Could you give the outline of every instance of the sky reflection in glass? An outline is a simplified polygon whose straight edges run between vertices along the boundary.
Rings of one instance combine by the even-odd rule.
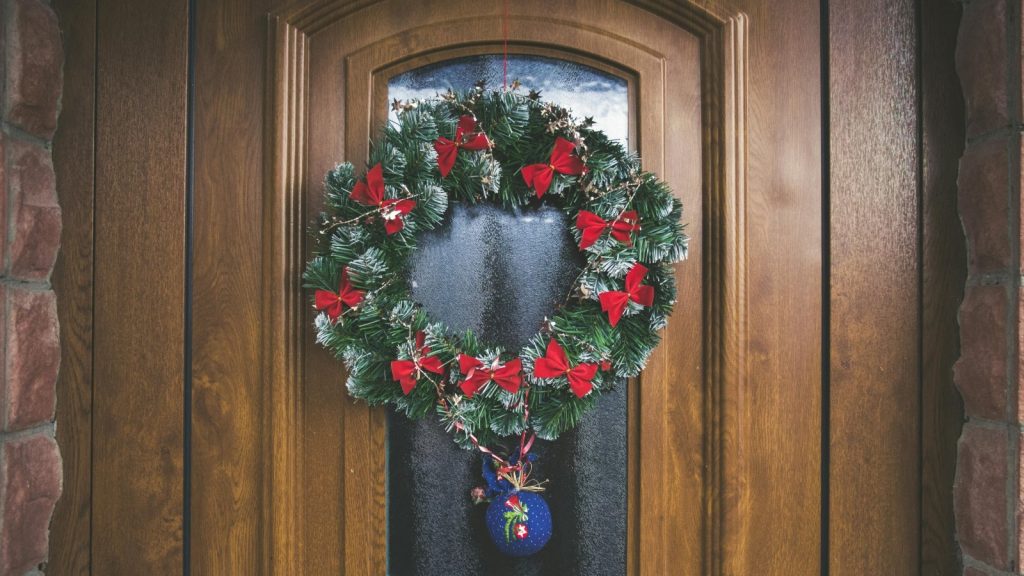
[[[628,105],[627,84],[625,80],[602,71],[574,62],[533,55],[510,55],[508,61],[508,80],[518,79],[522,85],[521,91],[539,90],[543,100],[557,103],[570,109],[577,118],[593,117],[596,123],[595,128],[603,131],[611,138],[628,144]],[[453,59],[418,68],[390,78],[388,86],[389,99],[407,100],[432,98],[448,90],[467,90],[482,79],[490,89],[502,86],[502,55],[494,55],[477,55]],[[388,118],[396,120],[395,112],[391,111]]]

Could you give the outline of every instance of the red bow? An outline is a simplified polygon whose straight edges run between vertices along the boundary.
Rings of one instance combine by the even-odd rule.
[[[573,154],[575,144],[559,136],[555,142],[548,164],[534,164],[523,167],[521,172],[528,187],[533,187],[536,192],[537,198],[541,198],[549,188],[555,172],[566,175],[580,175],[586,171],[586,166],[580,158]]]
[[[571,369],[565,352],[555,339],[551,339],[547,347],[545,356],[536,360],[534,366],[534,376],[541,378],[554,378],[566,376],[572,391],[577,397],[582,398],[592,390],[593,386],[592,381],[597,372],[598,365],[590,363],[580,363]]]
[[[509,361],[502,365],[497,365],[490,368],[483,367],[483,363],[477,359],[462,353],[459,357],[460,372],[465,376],[465,380],[460,385],[463,392],[467,397],[471,397],[488,382],[493,380],[499,386],[511,393],[518,392],[521,382],[521,360],[517,358]]]
[[[337,319],[344,311],[345,306],[352,308],[361,302],[366,292],[354,289],[348,278],[347,267],[342,270],[341,279],[339,283],[339,289],[337,293],[326,290],[316,290],[315,295],[315,308],[318,310],[326,310],[328,316],[332,321]]]
[[[594,213],[584,210],[580,210],[577,217],[576,226],[582,233],[579,249],[583,250],[593,245],[606,229],[611,228],[611,236],[627,246],[632,246],[631,232],[640,230],[638,215],[636,211],[628,211],[624,212],[612,222],[608,222]]]
[[[393,378],[399,381],[404,394],[408,395],[414,388],[421,373],[424,370],[437,374],[443,374],[444,370],[443,365],[439,359],[429,355],[431,351],[429,347],[424,346],[425,334],[419,330],[416,334],[415,348],[413,359],[392,361],[390,365]]]
[[[460,148],[468,150],[482,150],[490,147],[491,143],[485,134],[476,131],[477,123],[476,119],[469,115],[464,115],[459,120],[456,130],[454,140],[442,137],[435,141],[434,147],[437,152],[438,165],[442,177],[446,177],[450,172],[456,160],[457,154]]]
[[[415,200],[407,199],[384,199],[385,190],[381,164],[379,162],[367,172],[365,180],[357,182],[350,194],[350,198],[366,206],[375,206],[379,208],[384,220],[386,233],[390,235],[402,230],[404,226],[403,217],[412,211],[416,204]]]
[[[599,300],[603,311],[608,312],[610,323],[613,327],[617,325],[630,299],[643,306],[651,306],[654,298],[654,287],[640,284],[649,269],[636,262],[625,278],[625,291],[610,291],[599,293]]]

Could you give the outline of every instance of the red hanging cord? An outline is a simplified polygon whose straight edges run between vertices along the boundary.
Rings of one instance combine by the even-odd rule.
[[[508,25],[509,12],[508,5],[508,0],[504,0],[504,10],[502,23],[503,35],[503,88],[506,89],[508,88],[507,74],[508,70],[508,36],[509,38]]]

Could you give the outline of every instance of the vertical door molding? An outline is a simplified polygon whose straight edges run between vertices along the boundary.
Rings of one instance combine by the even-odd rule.
[[[712,399],[708,417],[712,425],[713,478],[707,485],[723,490],[720,494],[708,493],[709,500],[721,508],[710,515],[708,521],[712,526],[711,573],[732,573],[732,569],[726,570],[728,552],[741,552],[746,535],[755,528],[743,521],[742,510],[748,495],[744,490],[743,475],[726,466],[729,461],[743,463],[742,444],[734,433],[741,429],[743,414],[740,400],[748,384],[747,344],[748,334],[746,269],[747,265],[746,206],[747,141],[746,122],[747,38],[748,18],[741,14],[729,19],[724,32],[724,69],[723,96],[725,100],[724,137],[724,194],[710,196],[719,199],[722,225],[718,232],[722,247],[713,255],[721,259],[718,264],[710,263],[708,274],[721,273],[721,282],[717,290],[714,282],[709,282],[709,299],[719,298],[720,311],[710,323],[721,325],[717,335],[720,339],[710,352],[709,364],[721,370],[719,379],[709,378],[706,385],[718,395]],[[733,532],[739,538],[725,538],[725,526],[736,521],[746,529]]]
[[[664,39],[691,35],[700,75],[693,82],[699,97],[699,166],[695,161],[692,179],[701,190],[676,190],[686,200],[694,259],[677,267],[683,299],[666,334],[667,343],[655,351],[633,399],[638,421],[631,424],[629,558],[630,574],[698,573],[715,574],[730,571],[725,557],[740,553],[757,528],[744,523],[745,488],[743,444],[731,435],[747,415],[739,404],[747,377],[746,241],[745,226],[747,17],[740,15],[723,19],[685,1],[603,1],[601,9],[572,20],[551,13],[540,31],[534,17],[542,3],[527,0],[512,7],[510,25],[515,42],[586,54],[639,73],[637,129],[647,168],[686,177],[688,157],[666,131],[682,129],[660,125],[667,114],[687,114],[674,109],[679,71],[668,57],[691,47],[658,45],[658,34],[615,32],[623,21],[656,24]],[[332,554],[322,547],[341,546],[340,556],[326,564],[346,573],[382,573],[385,565],[386,530],[381,479],[384,470],[383,419],[379,413],[340,398],[331,405],[341,423],[330,431],[342,458],[321,470],[305,465],[310,411],[325,409],[304,402],[310,340],[308,305],[299,283],[306,256],[306,227],[323,169],[325,149],[338,161],[337,150],[356,165],[363,159],[373,117],[374,73],[412,57],[457,46],[500,44],[501,26],[464,26],[467,18],[500,19],[501,8],[463,0],[424,3],[402,10],[392,0],[333,1],[298,3],[268,17],[268,64],[264,228],[263,390],[266,403],[266,545],[272,574],[303,573],[313,554]],[[311,543],[307,531],[307,491],[330,475],[346,500],[335,522],[342,524],[322,542]],[[341,108],[360,110],[357,114],[327,106],[311,83],[313,78],[331,89]],[[311,72],[316,50],[331,51],[332,64]],[[329,111],[311,124],[310,110]],[[668,35],[672,26],[683,32]]]
[[[267,87],[271,118],[267,125],[266,145],[270,150],[266,171],[264,229],[264,287],[263,336],[264,340],[263,383],[266,411],[266,488],[265,526],[267,526],[270,572],[276,574],[300,573],[303,558],[302,515],[299,487],[302,483],[300,434],[302,425],[301,392],[302,302],[299,272],[302,268],[302,233],[303,131],[304,127],[308,36],[291,22],[280,17],[271,17],[269,25],[269,80]]]

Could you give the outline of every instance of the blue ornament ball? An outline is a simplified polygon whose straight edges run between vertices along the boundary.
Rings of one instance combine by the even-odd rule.
[[[544,497],[534,492],[521,491],[498,495],[490,503],[486,512],[486,523],[490,537],[502,554],[513,557],[524,557],[536,553],[546,545],[552,535],[552,524],[550,511]]]

